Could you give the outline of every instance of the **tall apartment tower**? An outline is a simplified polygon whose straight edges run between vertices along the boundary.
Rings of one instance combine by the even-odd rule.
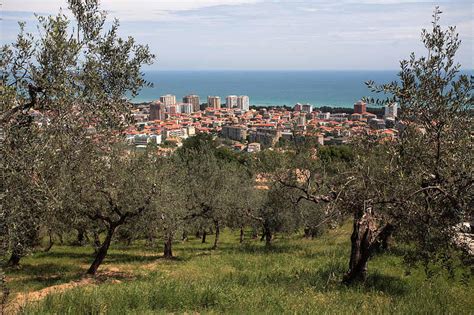
[[[242,95],[238,97],[237,102],[237,107],[242,110],[247,111],[249,110],[249,105],[250,105],[249,101],[249,97],[245,95]]]
[[[302,104],[302,111],[306,113],[312,113],[313,110],[312,105],[308,104],[304,104],[303,106]]]
[[[366,103],[360,100],[354,104],[354,113],[358,114],[362,114],[366,112]]]
[[[176,96],[174,95],[168,94],[166,95],[160,96],[160,102],[164,104],[166,106],[175,105],[176,103]]]
[[[387,118],[395,118],[397,117],[397,113],[398,105],[397,103],[393,103],[385,105],[385,113],[384,117]]]
[[[150,105],[150,110],[149,119],[150,121],[157,120],[164,120],[165,118],[165,107],[162,103],[158,102],[155,102]]]
[[[183,103],[192,104],[193,106],[193,112],[196,112],[200,110],[200,99],[198,95],[188,95],[183,97]]]
[[[179,112],[185,114],[190,114],[194,112],[194,108],[193,104],[187,103],[181,103],[183,104],[179,104]]]
[[[226,108],[232,108],[237,107],[237,103],[238,97],[235,95],[230,95],[226,97]]]
[[[208,96],[208,106],[212,108],[220,109],[221,107],[221,98],[218,96]]]

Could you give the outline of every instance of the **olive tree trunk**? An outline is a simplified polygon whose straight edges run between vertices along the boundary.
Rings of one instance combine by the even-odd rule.
[[[364,281],[367,279],[368,262],[375,251],[380,248],[392,233],[394,229],[392,225],[388,223],[382,226],[378,225],[374,214],[371,208],[367,208],[354,213],[353,231],[351,237],[351,252],[348,272],[343,276],[343,282],[347,284]]]
[[[165,241],[164,248],[164,252],[163,254],[165,259],[169,259],[173,258],[172,247],[172,239],[173,239],[171,235],[167,235]]]
[[[50,229],[48,233],[49,237],[49,241],[47,246],[44,250],[44,252],[49,252],[51,248],[52,248],[54,244],[52,232]]]
[[[264,230],[265,245],[266,247],[270,247],[271,246],[272,236],[272,232],[270,228],[266,227]]]
[[[20,262],[21,258],[21,255],[17,252],[14,249],[7,263],[7,266],[14,267],[18,266]]]
[[[212,248],[213,249],[217,249],[218,247],[219,238],[220,234],[220,226],[219,221],[215,220],[214,222],[215,228],[215,237],[214,244]]]
[[[95,258],[87,272],[87,274],[94,275],[96,274],[98,268],[101,264],[106,256],[111,243],[112,238],[115,231],[116,227],[117,226],[113,225],[108,228],[106,237],[104,241],[100,246],[97,251]]]

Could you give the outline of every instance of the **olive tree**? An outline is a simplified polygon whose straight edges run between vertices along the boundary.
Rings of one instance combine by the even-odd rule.
[[[54,160],[63,163],[68,163],[66,150],[79,147],[91,137],[90,130],[94,131],[97,144],[104,148],[120,139],[120,132],[129,122],[129,105],[125,97],[136,94],[146,84],[140,71],[142,65],[151,63],[154,58],[147,46],[137,44],[132,37],[125,39],[118,37],[119,22],[115,20],[110,29],[105,29],[106,15],[99,7],[98,1],[68,0],[68,8],[72,13],[72,19],[61,12],[54,16],[38,16],[38,34],[25,32],[25,24],[20,22],[20,31],[16,41],[10,45],[2,46],[0,53],[0,84],[2,92],[0,98],[2,130],[2,202],[6,228],[0,232],[9,239],[9,251],[13,254],[11,262],[16,264],[24,253],[34,245],[35,233],[44,222],[51,222],[52,209],[58,210],[61,202],[55,196],[62,194],[54,191],[55,184],[42,171],[62,167],[43,157],[54,152],[64,158]],[[62,144],[74,142],[75,146]]]
[[[427,52],[426,56],[417,58],[413,52],[408,60],[400,61],[400,70],[397,81],[379,86],[372,82],[367,83],[374,91],[388,94],[387,99],[378,102],[383,104],[398,103],[400,107],[400,114],[398,118],[398,138],[388,142],[368,137],[362,141],[366,150],[357,155],[353,175],[356,179],[348,192],[347,202],[354,215],[354,227],[351,239],[352,246],[349,270],[343,279],[348,283],[366,278],[368,261],[378,247],[384,244],[386,237],[392,233],[412,246],[412,250],[407,254],[408,262],[423,261],[427,267],[430,262],[441,262],[448,268],[456,248],[456,226],[473,215],[472,208],[473,185],[472,170],[473,161],[472,138],[472,107],[474,103],[472,92],[472,77],[459,73],[460,65],[455,62],[455,56],[460,44],[455,27],[442,28],[439,23],[440,12],[437,7],[434,13],[431,31],[423,30],[421,38]]]
[[[89,274],[95,274],[98,268],[106,256],[116,231],[120,228],[132,223],[150,210],[152,201],[156,194],[160,194],[163,186],[163,178],[157,175],[160,170],[155,161],[157,157],[154,154],[130,151],[119,144],[106,153],[100,151],[85,154],[80,161],[79,172],[68,174],[70,189],[67,190],[72,200],[78,204],[75,210],[80,212],[77,214],[105,227],[105,238],[100,245],[93,261],[87,272]]]

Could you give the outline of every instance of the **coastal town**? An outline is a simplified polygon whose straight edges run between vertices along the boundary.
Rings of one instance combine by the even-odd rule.
[[[157,101],[134,105],[133,114],[136,123],[126,130],[127,141],[138,148],[143,148],[150,144],[158,145],[163,152],[169,152],[180,146],[183,140],[198,133],[208,133],[227,140],[224,142],[237,151],[257,152],[261,150],[274,147],[286,141],[291,141],[298,137],[313,138],[319,145],[339,145],[349,143],[353,136],[363,133],[370,133],[385,138],[391,138],[397,135],[396,122],[398,103],[385,105],[383,115],[378,116],[367,111],[367,104],[361,100],[354,104],[353,108],[345,112],[327,112],[316,109],[311,105],[297,103],[293,108],[283,107],[251,107],[249,97],[245,95],[229,95],[223,100],[218,96],[208,96],[207,101],[202,104],[198,95],[187,95],[182,98],[182,102],[178,102],[175,95],[168,94],[161,96]]]

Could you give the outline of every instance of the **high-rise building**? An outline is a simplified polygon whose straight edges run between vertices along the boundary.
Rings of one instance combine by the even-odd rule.
[[[164,104],[166,106],[175,105],[176,103],[176,96],[174,95],[168,94],[160,97],[160,102]]]
[[[183,97],[183,103],[192,104],[193,106],[193,112],[196,112],[200,110],[200,99],[198,95],[188,95]]]
[[[171,115],[173,115],[179,113],[180,107],[177,105],[169,105],[167,106],[166,107],[166,112],[170,114]]]
[[[313,109],[312,107],[313,106],[309,104],[305,104],[303,105],[302,106],[302,111],[307,113],[311,113]]]
[[[242,95],[238,97],[237,102],[237,107],[242,110],[247,111],[249,110],[249,97],[245,95]]]
[[[220,109],[221,107],[221,98],[218,96],[208,96],[208,106],[212,108]]]
[[[397,113],[398,105],[397,103],[393,103],[385,105],[385,113],[384,117],[387,118],[395,118],[397,117]]]
[[[302,111],[302,107],[303,105],[299,103],[297,103],[296,105],[295,103],[294,110],[295,111]]]
[[[164,120],[165,118],[165,107],[162,103],[158,102],[155,102],[150,105],[150,110],[149,119],[150,121],[157,120]]]
[[[181,103],[183,104],[179,104],[179,112],[185,114],[191,114],[193,111],[193,104],[185,103]]]
[[[365,113],[366,111],[366,103],[361,100],[354,104],[354,113],[361,114]]]
[[[235,95],[230,95],[226,97],[226,108],[232,108],[237,107],[237,103],[238,97]]]

